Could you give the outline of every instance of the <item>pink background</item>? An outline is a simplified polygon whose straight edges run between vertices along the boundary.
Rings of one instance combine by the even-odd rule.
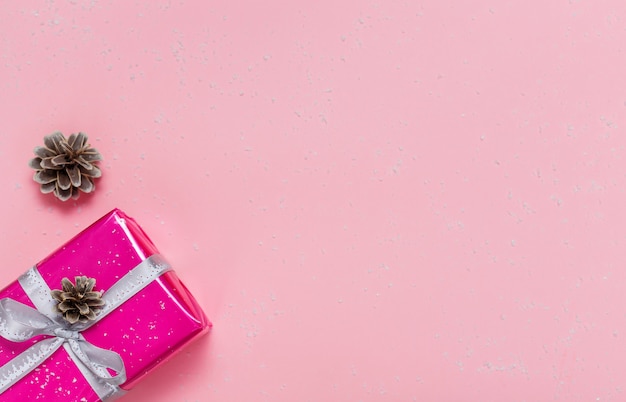
[[[215,325],[213,332],[147,378],[125,399],[135,401],[485,401],[625,401],[626,192],[626,3],[620,0],[488,1],[281,1],[259,2],[58,0],[1,2],[0,10],[0,154],[2,283],[6,283],[115,206],[136,217],[196,296]],[[53,130],[86,132],[105,157],[96,194],[63,204],[39,193],[27,164],[34,147]]]

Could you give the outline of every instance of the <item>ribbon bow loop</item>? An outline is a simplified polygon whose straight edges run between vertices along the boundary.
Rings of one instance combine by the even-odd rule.
[[[23,342],[40,335],[53,335],[55,330],[59,325],[37,310],[9,298],[0,299],[0,335],[6,339],[16,342]]]

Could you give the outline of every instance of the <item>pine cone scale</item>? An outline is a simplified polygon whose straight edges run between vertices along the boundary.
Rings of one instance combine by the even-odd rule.
[[[105,301],[99,298],[97,299],[93,299],[89,300],[86,302],[89,307],[101,307],[105,305]]]
[[[54,191],[54,194],[62,201],[66,201],[70,199],[72,195],[72,191],[70,187],[70,189],[63,189],[58,186],[58,182],[57,181],[57,186]]]
[[[79,133],[77,134],[73,134],[70,136],[70,140],[68,142],[76,152],[82,149],[86,146],[87,138],[85,134],[83,133]]]
[[[76,166],[74,166],[70,168],[65,169],[69,177],[72,186],[76,187],[80,187],[81,183],[81,174],[79,168]]]
[[[77,163],[79,167],[83,168],[83,170],[81,170],[87,174],[91,174],[89,173],[94,169],[94,165],[93,165],[87,161],[82,157],[80,157],[76,159],[76,163]],[[85,171],[86,169],[86,173]]]
[[[92,192],[95,187],[93,183],[90,178],[86,177],[82,180],[81,185],[79,188],[80,190],[86,193],[88,193]]]
[[[34,149],[34,153],[39,157],[42,159],[48,158],[49,157],[53,157],[55,154],[55,152],[46,147],[43,147],[39,146]]]
[[[75,308],[75,301],[71,300],[64,300],[64,301],[58,304],[58,310],[63,313],[67,312],[67,311]]]
[[[57,146],[56,139],[59,135],[63,135],[60,132],[56,132],[48,136],[44,137],[44,143],[47,148],[51,150],[57,150],[58,152]]]
[[[51,158],[51,163],[56,166],[63,166],[67,164],[68,162],[67,157],[65,154],[61,154]]]
[[[83,152],[79,158],[80,159],[81,159],[85,162],[92,162],[101,161],[102,159],[101,155],[97,153],[95,153]]]
[[[57,171],[57,179],[58,187],[62,190],[69,190],[71,187],[71,181],[66,171]]]
[[[53,182],[42,184],[41,183],[40,190],[43,194],[53,193],[52,192],[56,190],[56,182],[53,181]]]
[[[33,178],[37,183],[41,184],[45,184],[53,182],[57,180],[57,175],[55,172],[45,171],[40,171],[35,173]]]
[[[81,297],[84,297],[85,293],[92,291],[92,290],[95,285],[95,279],[83,276],[81,277],[77,277],[76,282],[76,287],[78,292]]]
[[[71,324],[74,324],[79,321],[80,315],[78,311],[76,310],[68,310],[64,315],[65,319]]]
[[[47,159],[43,159],[40,164],[42,170],[58,170],[63,168],[52,163],[52,158],[45,158]]]
[[[67,293],[71,294],[74,290],[74,286],[71,281],[67,278],[63,278],[62,281],[62,285],[63,293]]]
[[[30,167],[37,170],[41,169],[41,165],[42,159],[39,157],[38,157],[31,159],[29,162],[29,167]]]
[[[81,316],[85,316],[89,313],[91,309],[90,308],[87,304],[83,303],[79,303],[75,305],[78,309]]]
[[[59,144],[62,152],[66,154],[72,154],[74,150],[73,149],[67,142],[68,141],[64,141]]]
[[[91,169],[86,169],[83,165],[79,164],[79,169],[81,170],[81,174],[86,175],[84,176],[95,178],[99,178],[101,175],[101,170],[95,165],[90,165]]]

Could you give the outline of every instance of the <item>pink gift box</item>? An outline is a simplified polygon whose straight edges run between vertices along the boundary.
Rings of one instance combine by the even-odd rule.
[[[119,386],[122,390],[128,390],[151,370],[161,364],[191,341],[207,331],[211,325],[195,300],[171,269],[160,275],[92,326],[81,332],[85,340],[101,349],[110,350],[118,354],[123,362],[127,380]],[[159,256],[157,249],[139,226],[121,211],[116,209],[107,214],[36,265],[41,277],[50,289],[61,289],[61,279],[67,277],[74,283],[74,277],[83,275],[97,279],[95,289],[107,296],[107,290],[141,263]],[[116,399],[122,393],[116,393],[112,396],[97,394],[66,349],[62,347],[0,395],[1,401],[76,401],[86,402]],[[52,336],[40,335],[23,342],[14,342],[0,337],[0,366],[10,367],[15,358],[37,343]],[[8,298],[33,308],[35,305],[20,283],[16,280],[0,292],[0,299]]]

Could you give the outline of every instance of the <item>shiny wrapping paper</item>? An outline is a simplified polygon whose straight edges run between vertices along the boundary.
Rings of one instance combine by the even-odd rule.
[[[194,299],[172,270],[161,275],[95,324],[80,333],[86,341],[100,348],[113,351],[120,355],[123,361],[127,379],[119,388],[128,390],[152,369],[158,366],[191,341],[207,331],[211,325]],[[67,277],[73,281],[75,276],[83,275],[97,279],[95,290],[106,292],[118,281],[141,263],[158,256],[157,249],[139,226],[121,211],[116,209],[106,215],[35,266],[50,289],[60,289],[62,278]],[[118,396],[100,398],[64,348],[59,348],[47,359],[0,395],[0,400],[49,401],[73,401],[88,402],[114,399]],[[24,342],[13,342],[0,337],[0,366],[10,367],[11,361],[31,347],[49,336],[41,335]],[[34,308],[34,304],[19,282],[15,280],[0,292],[0,299],[8,298]]]

